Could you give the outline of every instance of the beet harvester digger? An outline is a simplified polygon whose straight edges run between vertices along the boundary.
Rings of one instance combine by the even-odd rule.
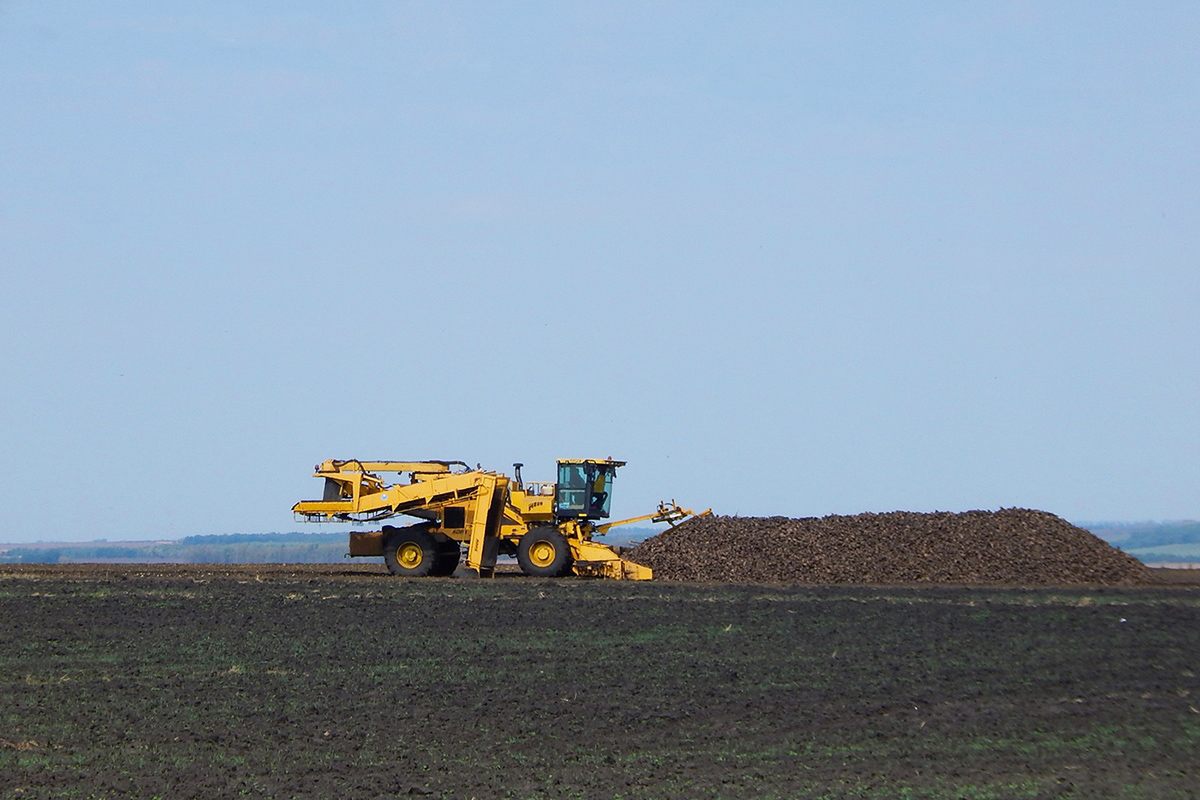
[[[652,570],[622,558],[617,549],[593,540],[615,526],[642,521],[676,523],[696,514],[673,503],[661,503],[655,512],[621,521],[596,524],[609,517],[613,478],[621,460],[559,460],[557,482],[522,482],[520,463],[514,464],[514,478],[455,461],[326,461],[314,467],[314,476],[324,480],[323,499],[297,502],[292,511],[303,521],[377,522],[405,514],[421,522],[401,527],[384,524],[380,530],[349,533],[349,556],[382,556],[392,575],[415,577],[452,575],[458,567],[466,544],[466,568],[481,576],[492,576],[499,554],[515,556],[523,573],[548,578],[573,574],[637,580],[652,579]],[[385,484],[379,473],[399,475],[396,483]]]

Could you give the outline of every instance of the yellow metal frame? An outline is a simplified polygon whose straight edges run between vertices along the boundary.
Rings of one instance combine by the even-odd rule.
[[[461,528],[441,530],[454,538],[467,543],[467,566],[481,575],[490,575],[494,571],[497,547],[487,547],[489,539],[499,539],[504,502],[508,494],[509,479],[501,474],[479,470],[453,472],[451,467],[462,462],[373,462],[329,460],[317,466],[313,476],[333,481],[339,496],[337,500],[301,501],[292,506],[294,514],[311,521],[377,520],[404,513],[442,518],[444,510],[451,507],[463,509]],[[384,538],[357,534],[357,542],[352,538],[351,555],[383,555]],[[385,485],[375,472],[411,473],[412,482]]]

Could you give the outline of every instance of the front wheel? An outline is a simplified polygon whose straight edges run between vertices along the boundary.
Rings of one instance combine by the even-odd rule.
[[[534,527],[522,537],[517,549],[518,562],[524,574],[540,577],[557,577],[569,574],[573,561],[569,545],[565,536],[552,526]]]
[[[433,535],[423,526],[411,526],[403,528],[385,528],[384,551],[384,560],[390,573],[397,576],[408,577],[423,577],[431,574],[438,562],[438,548]]]

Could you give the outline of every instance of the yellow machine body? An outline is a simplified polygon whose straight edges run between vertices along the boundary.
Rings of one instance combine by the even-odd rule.
[[[648,520],[673,524],[696,513],[664,502],[654,513],[615,522],[595,524],[607,516],[614,470],[626,463],[612,460],[569,459],[558,461],[559,481],[523,483],[517,463],[515,480],[456,461],[326,461],[316,466],[313,475],[326,481],[323,499],[297,502],[292,510],[302,520],[374,522],[400,515],[414,516],[423,522],[406,527],[383,526],[382,530],[350,533],[350,556],[383,556],[391,573],[404,576],[449,575],[458,565],[465,544],[467,568],[482,576],[493,575],[498,554],[515,555],[524,573],[547,577],[571,574],[646,581],[654,577],[650,569],[623,558],[617,549],[592,540],[615,526]],[[399,481],[387,485],[377,473],[399,473]]]
[[[481,575],[492,575],[496,562],[504,504],[508,491],[508,478],[497,473],[468,469],[460,462],[374,462],[329,460],[315,467],[315,476],[326,480],[323,500],[301,501],[292,506],[294,513],[309,521],[376,521],[405,513],[426,520],[426,524],[397,529],[387,525],[380,531],[350,533],[351,556],[384,556],[392,572],[417,576],[451,573],[460,559],[460,543],[467,543],[467,566]],[[377,472],[408,473],[410,481],[386,485]],[[450,550],[454,552],[453,565],[447,568]],[[433,539],[433,551],[426,546]]]

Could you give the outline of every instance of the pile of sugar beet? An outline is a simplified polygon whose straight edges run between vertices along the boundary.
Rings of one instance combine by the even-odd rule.
[[[1150,571],[1138,561],[1089,533],[1048,512],[1014,508],[995,511],[870,513],[812,518],[706,516],[692,518],[624,552],[624,557],[654,570],[655,579],[724,582],[779,582],[825,584],[901,584],[914,583],[997,584],[1022,586],[1133,585],[1154,582]]]

